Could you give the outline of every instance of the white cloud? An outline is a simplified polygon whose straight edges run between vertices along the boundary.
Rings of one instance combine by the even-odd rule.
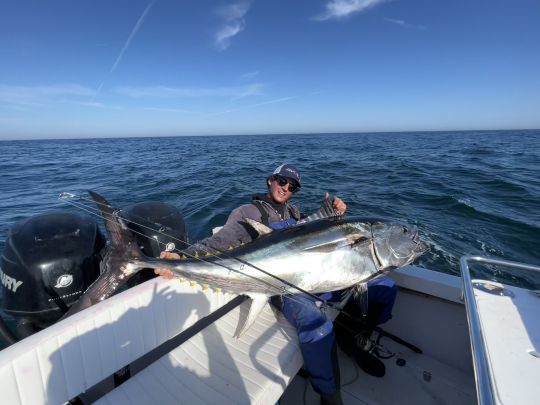
[[[105,108],[106,106],[106,105],[100,102],[90,101],[88,102],[76,102],[74,103],[83,106],[99,108]]]
[[[17,106],[32,106],[41,105],[45,103],[64,101],[65,97],[78,100],[81,98],[92,97],[97,94],[96,90],[76,84],[57,84],[59,85],[39,86],[26,86],[0,85],[0,103]]]
[[[239,91],[237,92],[236,96],[233,97],[233,99],[238,99],[247,97],[254,96],[262,95],[265,85],[260,83],[256,83],[243,87],[245,88],[238,88]]]
[[[244,86],[228,87],[204,88],[184,88],[161,86],[131,87],[120,87],[115,89],[115,93],[135,98],[167,98],[165,99],[180,98],[207,97],[229,97],[236,99],[252,96],[262,95],[265,85],[261,83],[257,83]]]
[[[250,80],[254,78],[259,75],[260,72],[258,71],[254,71],[250,72],[247,72],[241,75],[240,78],[243,80]]]
[[[288,97],[283,97],[278,99],[268,100],[270,101],[263,102],[253,105],[253,107],[271,104],[274,104],[283,102],[298,98],[300,97],[298,96],[286,96]]]
[[[232,38],[239,34],[245,27],[245,22],[244,17],[252,4],[248,1],[243,1],[231,4],[230,4],[218,10],[218,13],[224,21],[224,25],[215,33],[215,45],[222,51],[228,48],[231,44]]]
[[[371,8],[387,0],[330,0],[325,6],[326,9],[324,13],[313,18],[319,21],[323,21],[331,19],[338,19],[343,18],[355,13],[361,12],[369,8]]]
[[[423,30],[425,27],[421,25],[416,25],[408,23],[403,20],[400,19],[384,18],[384,21],[401,26],[405,28],[410,28]]]
[[[242,1],[232,4],[230,4],[218,10],[218,14],[227,21],[232,21],[240,19],[246,14],[249,9],[251,5],[249,1]]]
[[[275,104],[285,102],[294,99],[299,98],[299,96],[286,96],[288,97],[283,97],[278,99],[274,99],[267,101],[255,104],[245,106],[241,107],[213,113],[207,115],[210,115],[208,116],[222,115],[242,110],[249,108],[252,108],[271,104]]]
[[[169,108],[151,107],[145,107],[144,110],[152,111],[165,112],[181,113],[186,114],[200,114],[199,112],[186,110],[184,109]]]
[[[216,34],[215,38],[217,47],[221,50],[227,49],[231,44],[231,39],[238,34],[244,29],[245,25],[243,19],[238,21],[232,22],[225,26],[220,29]]]

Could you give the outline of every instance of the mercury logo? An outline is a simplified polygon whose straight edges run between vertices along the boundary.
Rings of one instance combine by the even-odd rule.
[[[67,274],[60,276],[57,280],[57,282],[55,286],[55,288],[63,288],[67,287],[72,284],[73,280],[73,276],[71,275],[65,275]]]
[[[24,281],[19,281],[14,278],[9,276],[3,272],[1,268],[0,269],[0,280],[3,286],[8,289],[15,293],[19,287],[20,287],[23,282]]]

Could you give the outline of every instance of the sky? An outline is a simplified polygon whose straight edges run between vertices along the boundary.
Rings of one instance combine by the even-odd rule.
[[[243,1],[175,0],[1,0],[0,5],[0,140],[11,139],[295,133],[507,129],[540,128],[540,2],[536,0],[261,0]]]

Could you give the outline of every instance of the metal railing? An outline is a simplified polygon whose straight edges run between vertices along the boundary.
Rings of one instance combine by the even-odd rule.
[[[471,346],[477,391],[477,399],[479,405],[492,405],[496,403],[494,393],[491,373],[487,362],[487,358],[482,329],[480,322],[469,269],[469,263],[472,262],[497,265],[519,269],[535,271],[540,273],[540,266],[531,265],[504,260],[487,258],[480,256],[463,256],[460,260],[460,265],[463,283],[463,296],[466,306],[467,317],[470,333]]]

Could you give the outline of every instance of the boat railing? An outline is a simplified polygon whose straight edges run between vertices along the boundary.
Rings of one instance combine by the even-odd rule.
[[[487,355],[483,335],[482,327],[480,321],[469,268],[469,263],[475,263],[496,265],[524,270],[528,270],[540,273],[540,266],[533,265],[498,259],[489,258],[481,256],[473,256],[468,255],[461,257],[460,262],[463,284],[463,289],[462,298],[465,302],[468,322],[470,332],[471,348],[473,359],[473,364],[477,390],[477,399],[479,405],[489,405],[496,404],[493,386],[493,381],[487,361]]]

